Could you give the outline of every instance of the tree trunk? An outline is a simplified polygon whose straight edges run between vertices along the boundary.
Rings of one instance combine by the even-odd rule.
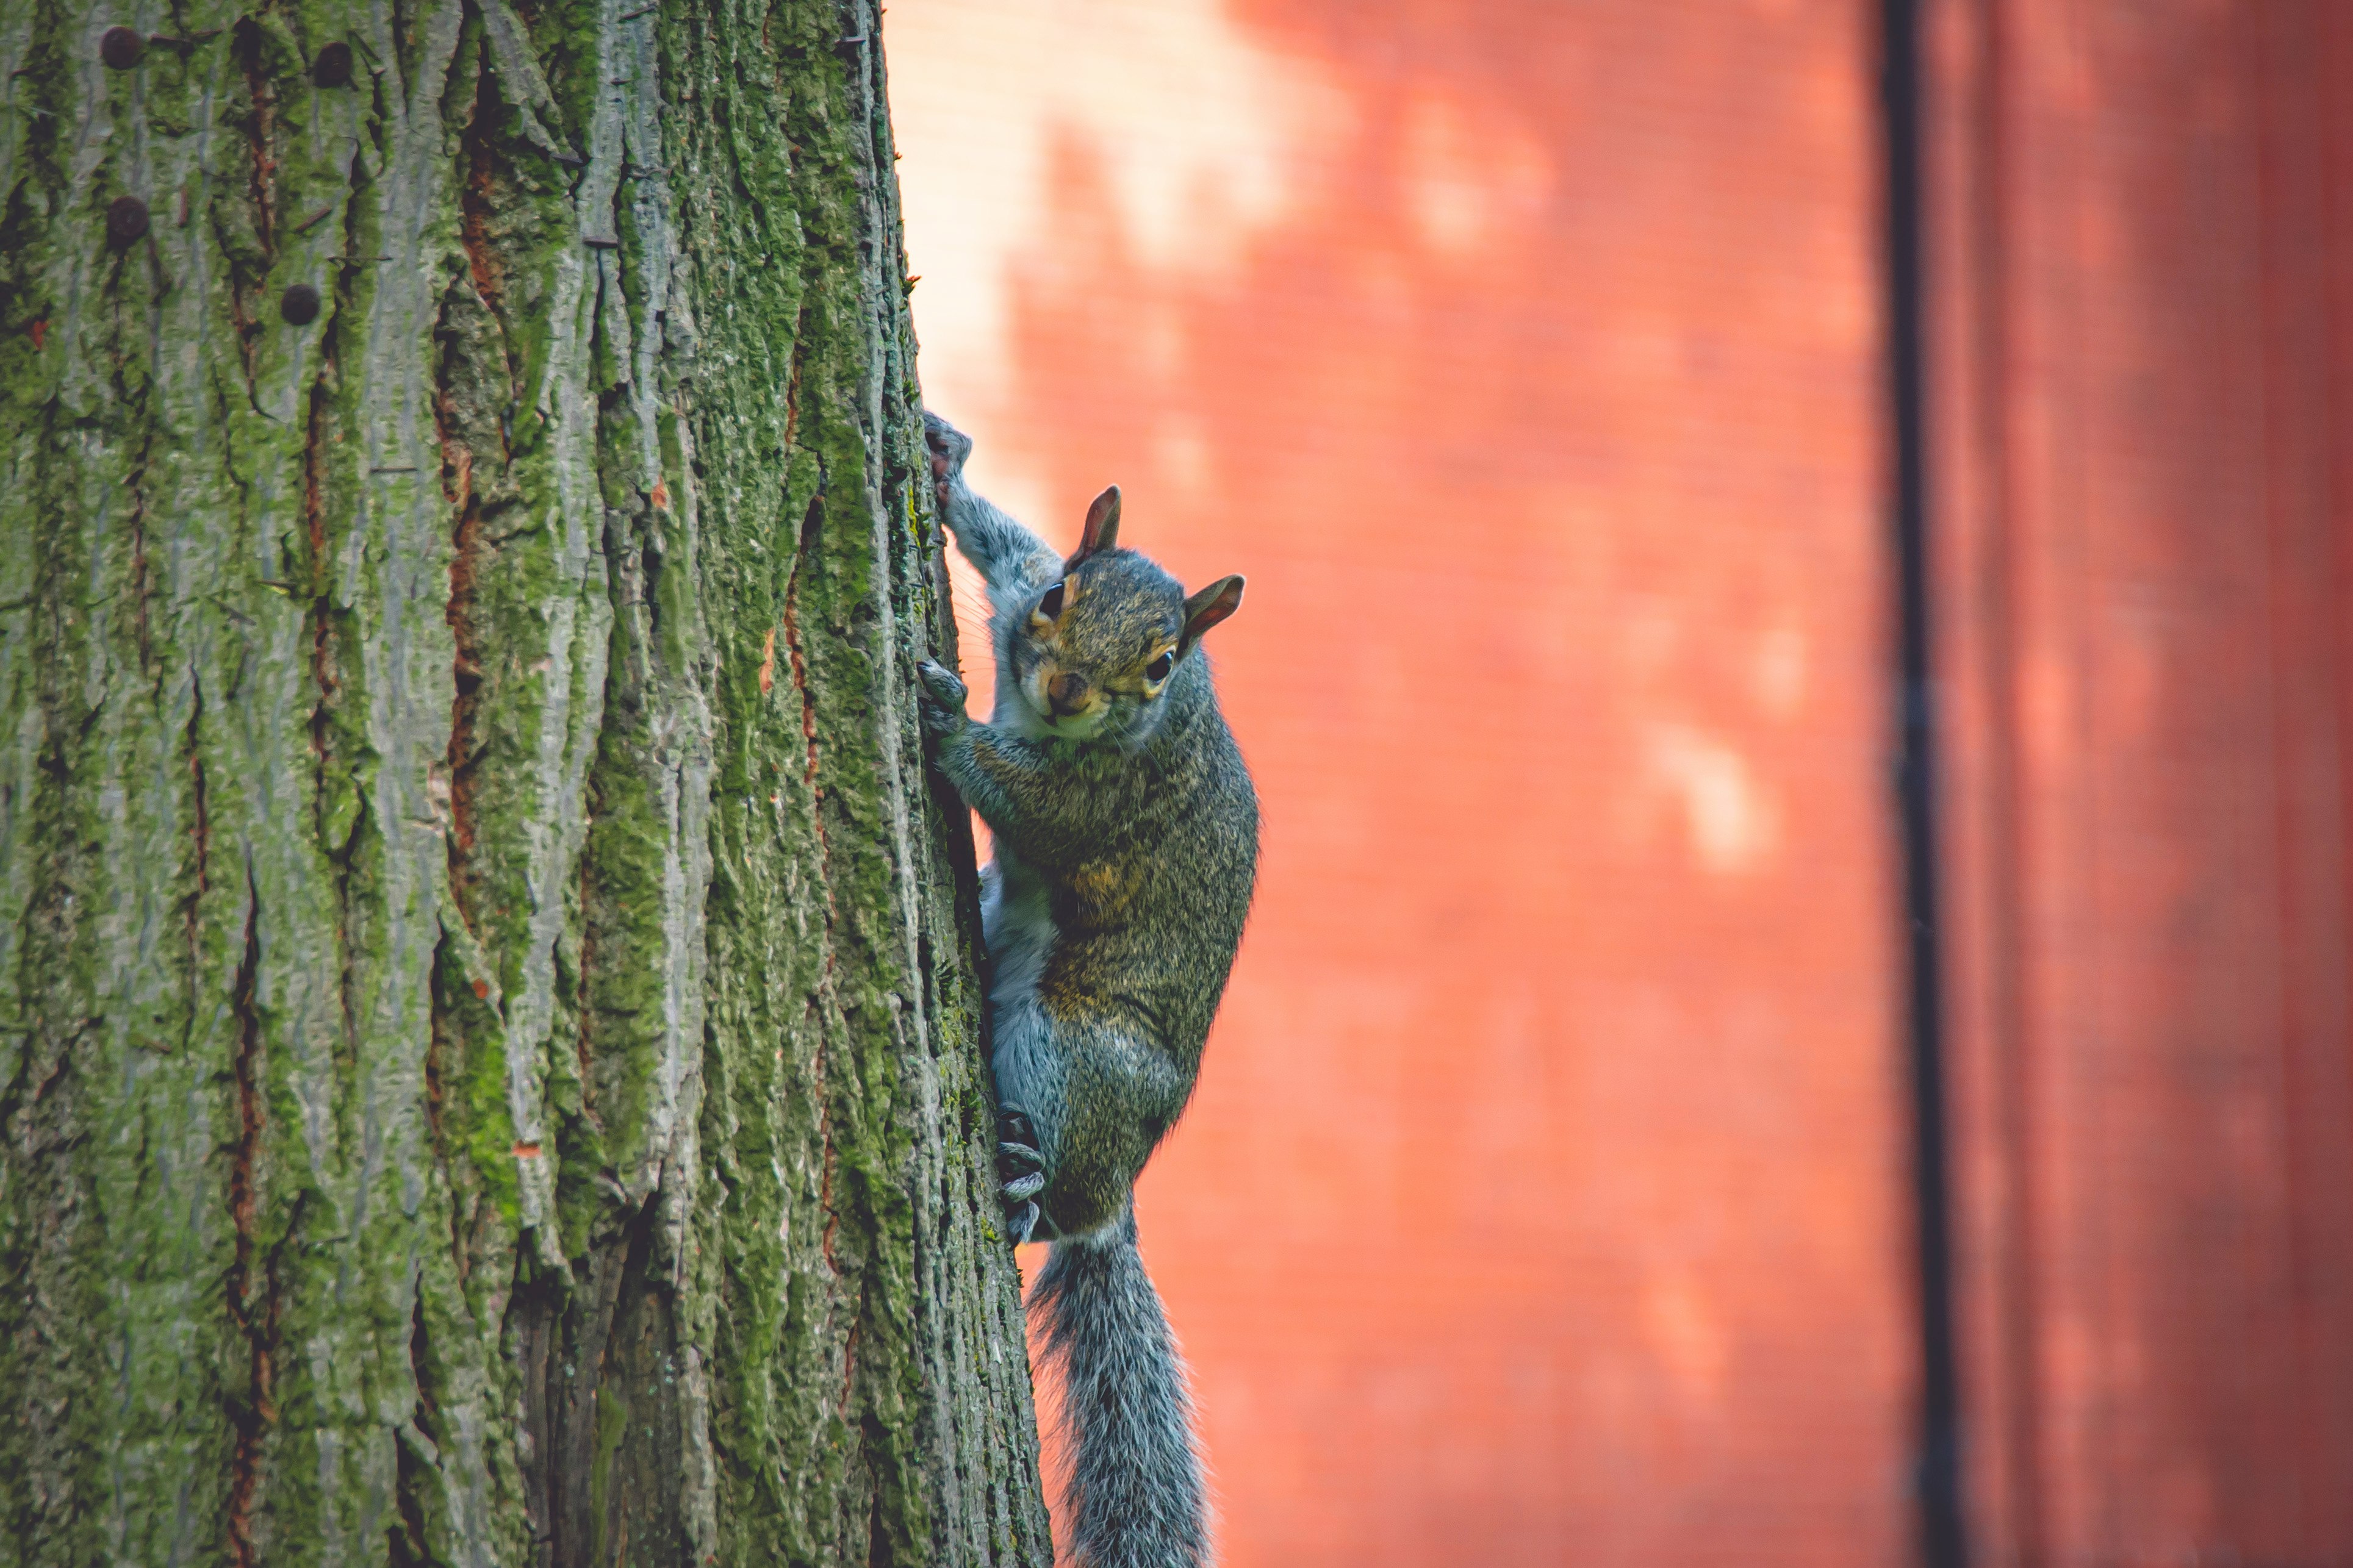
[[[1043,1563],[1048,1556],[1014,1266],[993,1221],[967,827],[925,786],[910,667],[952,637],[923,456],[873,0],[306,0],[241,13],[221,0],[21,0],[0,8],[0,1560],[47,1563]]]

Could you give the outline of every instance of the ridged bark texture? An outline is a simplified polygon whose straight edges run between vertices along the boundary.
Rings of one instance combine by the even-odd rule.
[[[951,636],[922,455],[876,11],[871,0],[295,0],[243,12],[214,0],[18,0],[0,17],[0,1562],[35,1563],[1043,1563],[1048,1556],[1015,1272],[992,1221],[966,829],[924,784],[910,667]]]

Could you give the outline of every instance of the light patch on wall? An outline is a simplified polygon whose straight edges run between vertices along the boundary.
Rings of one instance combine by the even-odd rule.
[[[1535,138],[1515,128],[1472,125],[1459,107],[1442,98],[1425,96],[1408,110],[1404,131],[1402,172],[1409,207],[1424,243],[1431,249],[1455,258],[1468,256],[1500,238],[1507,228],[1526,223],[1539,213],[1551,183],[1549,161]]]
[[[1804,702],[1808,680],[1808,647],[1803,630],[1796,625],[1784,625],[1766,633],[1758,643],[1752,671],[1757,699],[1765,710],[1778,720],[1791,717]]]
[[[1347,126],[1346,100],[1311,62],[1270,52],[1231,22],[1219,0],[893,0],[884,26],[911,268],[923,279],[913,299],[927,396],[937,405],[983,415],[1003,396],[1008,279],[1013,262],[1036,247],[1049,211],[1050,157],[1056,137],[1073,137],[1102,160],[1127,245],[1145,265],[1178,273],[1215,272],[1231,265],[1252,232],[1296,212],[1303,166]],[[1022,516],[1019,481],[992,471],[1000,502]]]
[[[1711,1403],[1718,1396],[1730,1360],[1729,1335],[1701,1289],[1688,1277],[1654,1279],[1644,1291],[1641,1320],[1646,1340],[1661,1363],[1669,1369],[1687,1394]]]
[[[1651,728],[1647,745],[1651,785],[1680,805],[1694,853],[1704,868],[1725,875],[1754,869],[1777,847],[1778,822],[1773,803],[1757,784],[1746,759],[1736,750],[1686,725],[1664,724]]]
[[[1197,492],[1208,488],[1211,474],[1211,446],[1198,419],[1177,415],[1161,422],[1155,437],[1155,457],[1162,477],[1177,489]]]

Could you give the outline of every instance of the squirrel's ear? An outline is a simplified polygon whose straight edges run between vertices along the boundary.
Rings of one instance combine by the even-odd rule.
[[[1188,597],[1186,602],[1186,620],[1181,643],[1182,648],[1188,649],[1209,629],[1233,614],[1241,603],[1245,583],[1243,575],[1232,574],[1219,580]]]
[[[1115,549],[1121,506],[1121,493],[1117,485],[1111,485],[1095,498],[1087,513],[1079,547],[1071,559],[1074,563],[1092,553]]]

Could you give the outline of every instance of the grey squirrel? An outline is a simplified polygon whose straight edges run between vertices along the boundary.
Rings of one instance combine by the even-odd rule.
[[[987,585],[997,679],[991,721],[968,718],[964,682],[934,662],[921,667],[939,769],[991,828],[996,850],[982,884],[1003,1199],[1013,1237],[1056,1243],[1030,1296],[1049,1357],[1060,1363],[1072,1452],[1070,1534],[1086,1568],[1196,1568],[1210,1559],[1206,1500],[1186,1374],[1157,1294],[1142,1265],[1130,1194],[1137,1175],[1191,1095],[1207,1033],[1224,990],[1254,889],[1260,815],[1250,776],[1219,711],[1200,637],[1240,605],[1244,579],[1226,576],[1189,596],[1162,568],[1117,544],[1121,496],[1111,487],[1090,508],[1078,549],[1066,559],[969,488],[962,475],[971,439],[929,413],[925,429],[942,516]]]

